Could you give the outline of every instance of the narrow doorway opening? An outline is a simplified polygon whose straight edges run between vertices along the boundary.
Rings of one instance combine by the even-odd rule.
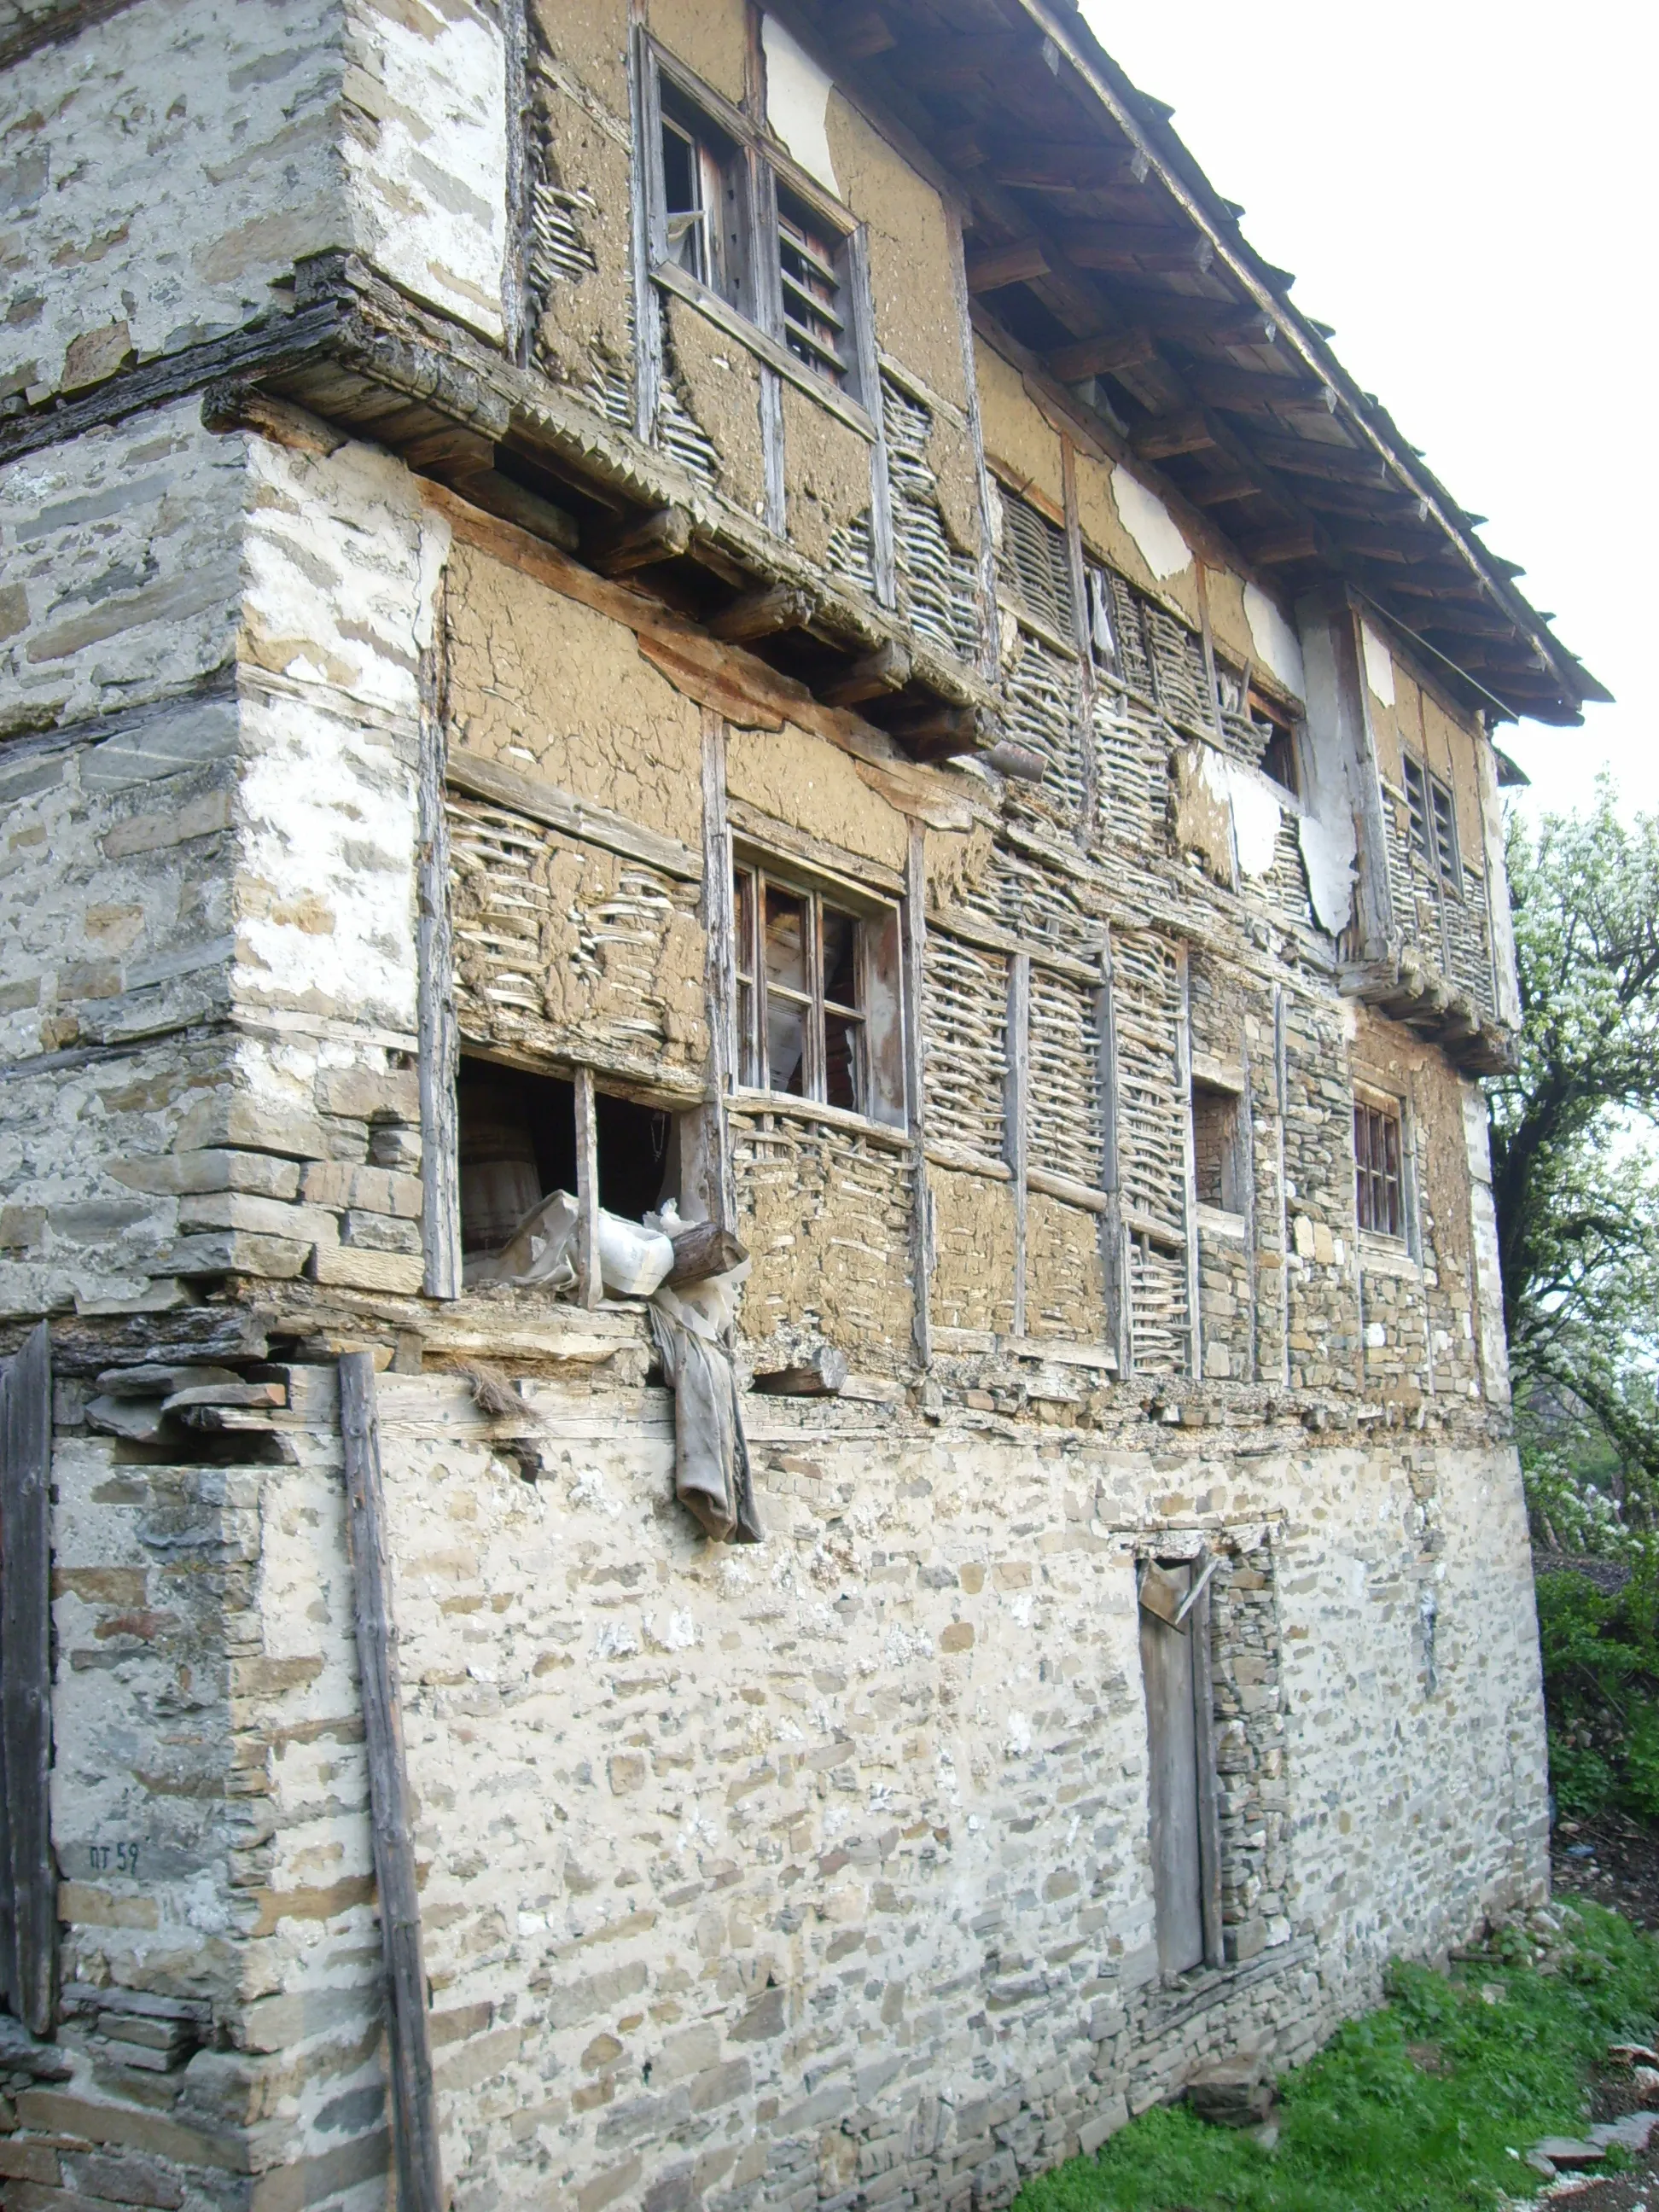
[[[1149,1823],[1157,1942],[1160,1970],[1168,1978],[1223,1960],[1209,1638],[1209,1561],[1147,1559],[1139,1567],[1139,1637],[1148,1728]]]

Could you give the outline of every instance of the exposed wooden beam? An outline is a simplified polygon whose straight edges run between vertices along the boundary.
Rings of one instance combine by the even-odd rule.
[[[1192,296],[1121,283],[1114,288],[1117,300],[1127,315],[1160,337],[1206,338],[1223,344],[1270,344],[1279,326],[1273,317],[1235,300]]]
[[[1207,508],[1273,495],[1266,491],[1259,476],[1241,472],[1231,472],[1198,479],[1182,486],[1186,495],[1196,505]]]
[[[1253,438],[1253,447],[1262,461],[1275,470],[1350,483],[1389,485],[1397,481],[1379,457],[1334,441],[1304,440],[1259,434]]]
[[[1146,460],[1159,460],[1184,453],[1213,449],[1217,442],[1213,426],[1201,410],[1193,410],[1143,424],[1133,433],[1131,441],[1137,454]]]
[[[1088,337],[1054,349],[1047,357],[1051,373],[1062,383],[1070,383],[1143,365],[1158,358],[1158,343],[1148,330],[1133,329]]]
[[[1145,159],[1126,146],[1121,152],[1097,143],[1033,143],[1021,145],[1000,140],[986,147],[984,164],[993,181],[1006,187],[1048,192],[1071,192],[1091,190],[1127,177],[1139,183],[1146,172]]]
[[[1132,274],[1156,269],[1206,270],[1213,260],[1213,246],[1208,238],[1188,227],[1124,223],[1077,222],[1066,225],[1060,233],[1060,242],[1071,260],[1080,268]]]
[[[888,640],[870,654],[853,664],[844,677],[821,689],[820,695],[827,704],[841,708],[854,706],[902,689],[910,678],[912,665],[910,652],[897,640]]]
[[[856,9],[842,21],[839,27],[841,50],[852,61],[869,60],[896,46],[898,40],[878,9],[872,6]]]
[[[584,552],[588,563],[604,574],[615,576],[659,562],[684,556],[690,544],[690,516],[686,510],[672,506],[652,511],[641,519],[595,533],[592,543]]]
[[[1243,541],[1247,556],[1258,565],[1275,566],[1321,558],[1321,545],[1316,532],[1304,526],[1295,526],[1284,531]]]
[[[781,584],[758,587],[743,594],[711,619],[708,626],[712,635],[727,642],[747,641],[804,626],[811,617],[813,605],[810,595],[801,587]]]
[[[1027,282],[1049,274],[1049,258],[1042,241],[1029,236],[1003,246],[992,247],[969,256],[965,265],[969,295],[978,296],[1009,284]]]
[[[1209,404],[1233,411],[1266,415],[1283,407],[1331,406],[1332,398],[1328,388],[1295,376],[1203,361],[1192,362],[1184,372],[1195,390]]]

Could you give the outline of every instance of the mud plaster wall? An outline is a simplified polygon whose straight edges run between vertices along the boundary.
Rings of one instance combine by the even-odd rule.
[[[1254,641],[1244,608],[1244,580],[1232,571],[1205,564],[1205,578],[1212,633],[1217,650],[1241,667],[1260,665],[1260,655]]]
[[[868,513],[871,506],[871,447],[866,441],[787,380],[782,385],[787,527],[791,542],[805,558],[817,564],[825,562],[834,535]]]
[[[752,356],[739,344],[679,297],[670,295],[663,301],[667,337],[667,373],[674,378],[683,404],[711,441],[716,455],[715,480],[719,489],[745,514],[763,520],[766,511],[764,459],[760,414],[760,368]]]
[[[734,105],[742,103],[745,91],[748,39],[746,0],[648,0],[648,26],[653,38]]]
[[[726,743],[727,783],[730,793],[775,818],[851,854],[901,870],[904,866],[908,843],[908,819],[873,791],[860,775],[854,761],[839,749],[790,725],[779,733],[730,728]]]
[[[699,888],[497,809],[458,797],[450,801],[452,916],[458,1020],[467,1041],[630,1070],[644,1080],[672,1069],[700,1077],[708,1050],[705,937],[697,913]]]
[[[580,9],[565,5],[563,0],[530,0],[533,29],[547,49],[584,89],[599,102],[616,123],[625,130],[629,110],[627,60],[628,15],[626,0],[587,0]]]
[[[1059,511],[1064,507],[1060,441],[1026,395],[1019,373],[976,337],[974,350],[982,435],[987,455],[998,460],[1020,481],[1031,485]]]
[[[140,0],[63,41],[48,43],[6,72],[0,88],[0,258],[9,307],[0,349],[0,398],[28,386],[58,387],[72,342],[99,331],[70,374],[75,385],[114,369],[129,343],[142,359],[190,344],[273,306],[269,285],[301,255],[349,242],[336,131],[344,61],[339,13],[331,0],[289,0],[230,15],[208,0]]]
[[[1109,1331],[1097,1215],[1034,1190],[1027,1195],[1025,1332],[1028,1336],[1065,1338],[1085,1343],[1103,1341]]]
[[[1195,627],[1199,623],[1196,568],[1194,562],[1161,579],[1154,574],[1137,541],[1122,520],[1113,483],[1113,466],[1080,451],[1075,459],[1079,523],[1086,544],[1094,548],[1108,563],[1139,588],[1181,607]]]
[[[952,1423],[919,1433],[884,1408],[754,1404],[750,1432],[767,1543],[750,1552],[708,1547],[671,1501],[672,1415],[660,1391],[530,1385],[529,1481],[456,1382],[382,1376],[381,1428],[445,2172],[459,2192],[517,2209],[562,2197],[699,2203],[738,2188],[770,2212],[822,2187],[900,2186],[921,2203],[1007,2201],[1022,2176],[1097,2142],[1213,2056],[1257,2045],[1287,2064],[1378,1991],[1385,1953],[1428,1957],[1543,1886],[1543,1751],[1519,1484],[1507,1449],[1445,1449],[1437,1455],[1441,1547],[1426,1552],[1413,1515],[1415,1447],[1286,1450],[1280,1435],[1103,1439]],[[96,1698],[121,1754],[59,1782],[69,1955],[77,1972],[211,2002],[228,2045],[147,2084],[155,2154],[212,2166],[222,2133],[259,2112],[258,2155],[319,2199],[386,2164],[370,1846],[331,1374],[297,1370],[278,1463],[257,1468],[123,1467],[106,1442],[59,1438],[58,1740]],[[1216,1616],[1230,1946],[1255,1972],[1176,2008],[1155,1979],[1133,1554],[1200,1533],[1224,1554]],[[22,2133],[89,2131],[136,2110],[71,2027],[71,2082],[18,2100]],[[113,1832],[146,1843],[137,1875],[76,1873],[74,1854]],[[1422,1636],[1424,1589],[1437,1604],[1433,1678]],[[196,1741],[179,1754],[180,1697]]]
[[[1012,1182],[950,1170],[929,1162],[927,1184],[932,1211],[933,1261],[929,1289],[929,1310],[933,1322],[941,1327],[1006,1334],[1012,1329],[1015,1263],[1015,1201]]]
[[[860,1366],[881,1372],[909,1365],[913,1302],[910,1278],[911,1180],[902,1152],[806,1117],[781,1114],[733,1116],[732,1145],[738,1230],[753,1260],[738,1321],[745,1360],[758,1370],[795,1364],[795,1355],[821,1343],[840,1346]]]
[[[586,9],[543,9],[530,57],[531,123],[527,137],[532,213],[526,274],[538,362],[548,374],[582,390],[606,413],[617,412],[633,380],[630,161],[626,81],[613,86],[609,47],[601,46]],[[617,37],[625,35],[625,20],[617,10]],[[544,50],[553,57],[552,68],[543,66]],[[574,42],[574,63],[565,58]]]
[[[840,92],[831,94],[826,121],[830,151],[843,202],[866,227],[877,343],[948,402],[965,410],[969,398],[963,356],[963,322],[957,287],[960,252],[940,197]]]
[[[702,842],[700,711],[641,657],[632,632],[471,547],[457,543],[450,557],[445,599],[447,645],[447,699],[452,741],[589,799],[696,848]]]

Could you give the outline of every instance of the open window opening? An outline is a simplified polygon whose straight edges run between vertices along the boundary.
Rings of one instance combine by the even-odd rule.
[[[1243,1117],[1240,1095],[1217,1085],[1194,1079],[1190,1091],[1196,1191],[1199,1204],[1231,1213],[1243,1212],[1243,1165],[1241,1157]]]
[[[466,1261],[493,1256],[506,1249],[527,1215],[556,1190],[582,1196],[574,1083],[464,1056],[458,1079],[459,1164],[463,1256]],[[635,1222],[679,1194],[679,1119],[669,1112],[596,1090],[594,1100],[599,1205],[610,1212]]]
[[[1214,1559],[1145,1559],[1138,1568],[1139,1637],[1148,1729],[1148,1796],[1156,1935],[1160,1968],[1166,1978],[1223,1961],[1208,1588]]]
[[[1248,697],[1249,718],[1262,745],[1258,763],[1262,773],[1294,797],[1300,798],[1301,789],[1294,719],[1284,707],[1252,688]]]
[[[1359,1231],[1403,1240],[1406,1233],[1401,1109],[1397,1102],[1367,1098],[1356,1099],[1354,1111],[1357,1219]]]
[[[896,910],[874,906],[859,912],[826,891],[775,879],[758,864],[734,867],[736,1065],[739,1084],[750,1088],[815,1101],[899,1127],[905,1118]]]
[[[733,306],[744,307],[747,289],[745,165],[740,149],[675,87],[663,82],[660,139],[665,258]]]

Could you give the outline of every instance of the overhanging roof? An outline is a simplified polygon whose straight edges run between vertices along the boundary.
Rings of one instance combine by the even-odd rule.
[[[1359,391],[1329,348],[1329,331],[1290,306],[1291,275],[1266,263],[1241,234],[1238,208],[1219,197],[1170,124],[1170,110],[1134,88],[1067,0],[784,0],[785,6],[848,82],[893,116],[953,179],[967,206],[968,277],[977,314],[1006,331],[1139,457],[1155,465],[1259,569],[1273,571],[1292,595],[1336,576],[1416,641],[1452,689],[1495,718],[1576,724],[1583,702],[1609,697],[1515,586],[1518,566],[1495,555],[1375,397]]]

